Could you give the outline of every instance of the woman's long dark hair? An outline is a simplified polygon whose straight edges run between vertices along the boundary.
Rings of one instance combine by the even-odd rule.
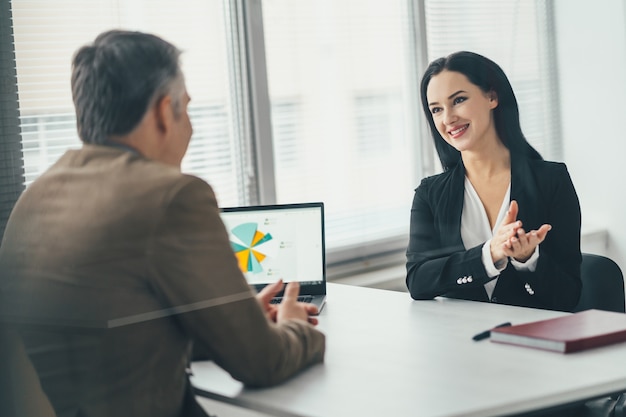
[[[420,87],[422,106],[430,127],[436,149],[444,170],[454,167],[460,160],[460,152],[446,142],[439,133],[434,123],[426,95],[427,88],[431,78],[445,70],[457,72],[466,76],[469,81],[486,93],[495,92],[498,99],[498,105],[493,110],[493,115],[496,131],[503,143],[510,151],[512,155],[523,155],[532,159],[543,159],[539,153],[528,143],[521,130],[518,105],[511,85],[503,70],[496,63],[481,55],[472,52],[460,51],[434,61],[429,64],[422,78]]]

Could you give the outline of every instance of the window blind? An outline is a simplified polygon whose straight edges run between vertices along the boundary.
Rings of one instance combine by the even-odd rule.
[[[412,150],[417,145],[416,118],[413,111],[417,94],[412,86],[415,78],[414,57],[416,52],[410,35],[412,22],[406,1],[316,0],[264,0],[263,12],[269,92],[272,109],[272,124],[277,200],[282,203],[319,200],[325,202],[327,248],[331,251],[349,247],[363,247],[395,237],[405,246],[412,193],[418,181],[413,172],[420,155]],[[381,244],[373,250],[383,252],[396,248]]]
[[[474,0],[470,2],[461,0],[425,0],[425,19],[429,62],[459,50],[467,50],[482,54],[499,64],[508,76],[519,104],[522,129],[527,139],[546,159],[561,160],[563,156],[560,134],[560,120],[556,74],[556,65],[552,24],[551,1],[505,0]]]
[[[81,143],[77,137],[70,85],[71,58],[79,47],[90,42],[102,31],[117,28],[149,32],[163,37],[184,51],[181,58],[188,89],[192,99],[188,110],[195,130],[182,166],[183,171],[200,176],[214,187],[220,205],[240,205],[246,200],[245,186],[238,180],[245,159],[237,142],[242,140],[234,126],[237,122],[232,110],[237,105],[232,102],[243,98],[243,93],[237,90],[236,75],[230,70],[227,40],[230,28],[222,0],[187,0],[183,2],[173,2],[169,0],[126,0],[122,2],[106,0],[62,0],[51,2],[44,0],[12,0],[15,59],[18,85],[21,139],[26,186],[33,181],[68,149],[80,147]]]
[[[532,144],[548,159],[560,159],[559,121],[551,21],[551,2],[511,0],[460,1],[448,0],[416,0],[425,12],[424,22],[415,22],[410,0],[340,0],[263,0],[265,55],[270,101],[273,155],[273,178],[278,203],[319,200],[326,202],[328,248],[330,256],[343,251],[352,257],[405,249],[412,193],[424,173],[421,163],[435,158],[422,153],[424,138],[417,83],[423,69],[416,66],[425,50],[429,60],[463,48],[482,53],[499,63],[510,77],[520,104],[523,130]],[[202,177],[215,187],[220,206],[247,205],[259,184],[254,160],[264,151],[251,145],[248,110],[254,83],[248,84],[245,64],[241,60],[247,46],[239,42],[242,32],[239,6],[246,3],[223,0],[188,0],[174,3],[169,0],[81,1],[14,0],[2,3],[0,33],[1,54],[2,158],[8,162],[2,195],[17,195],[68,148],[79,147],[69,84],[71,58],[76,49],[105,29],[118,28],[147,31],[160,35],[183,49],[183,66],[192,100],[189,111],[195,130],[182,170]],[[1,207],[8,213],[10,202]],[[426,33],[415,39],[413,33]]]

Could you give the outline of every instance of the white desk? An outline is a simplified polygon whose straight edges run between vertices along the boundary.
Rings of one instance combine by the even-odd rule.
[[[415,302],[405,293],[333,284],[328,285],[328,301],[320,317],[319,327],[328,337],[325,363],[311,367],[280,386],[266,389],[248,389],[210,362],[194,362],[192,382],[204,396],[277,416],[337,417],[352,416],[418,416],[422,417],[451,416],[499,416],[542,409],[626,390],[626,343],[566,355],[485,341],[473,342],[472,335],[506,321],[516,324],[559,316],[566,313],[447,299]]]

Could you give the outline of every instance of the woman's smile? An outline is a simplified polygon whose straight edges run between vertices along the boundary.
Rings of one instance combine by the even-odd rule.
[[[458,127],[455,127],[447,132],[454,139],[458,138],[464,134],[468,128],[470,124],[466,124]]]

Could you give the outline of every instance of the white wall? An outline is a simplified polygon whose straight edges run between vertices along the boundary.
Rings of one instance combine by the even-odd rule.
[[[602,0],[597,2],[586,0],[555,0],[555,7],[557,54],[564,150],[564,160],[567,164],[581,203],[584,230],[598,228],[607,230],[608,242],[605,254],[615,260],[626,274],[626,61],[626,9],[624,0]]]

